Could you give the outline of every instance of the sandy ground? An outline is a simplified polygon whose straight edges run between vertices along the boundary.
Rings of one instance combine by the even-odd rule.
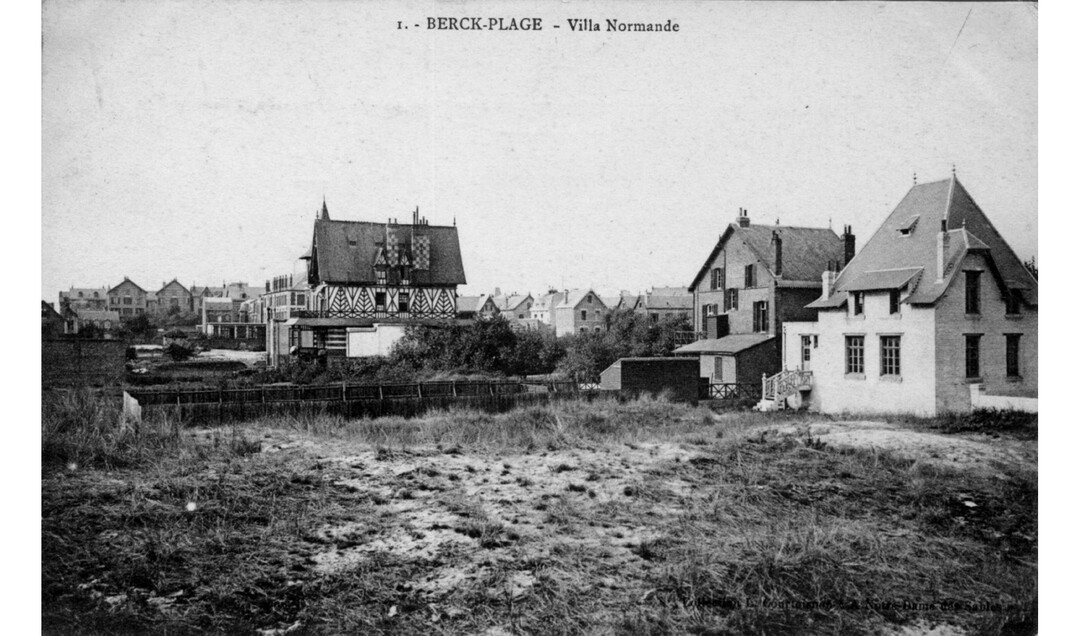
[[[262,352],[234,350],[211,349],[211,350],[199,353],[195,360],[216,360],[239,361],[251,367],[266,360],[266,353]]]
[[[778,433],[792,433],[805,434],[831,445],[860,448],[874,448],[890,451],[905,457],[939,465],[973,470],[996,471],[1000,466],[1025,467],[1035,470],[1037,463],[1037,442],[1033,440],[1019,440],[993,437],[982,434],[943,434],[917,431],[880,421],[836,421],[797,426],[784,426],[776,429]]]
[[[675,523],[695,495],[695,486],[662,467],[702,456],[700,447],[687,443],[631,443],[600,445],[591,448],[515,453],[450,453],[432,448],[378,451],[367,445],[276,430],[263,431],[262,453],[301,453],[337,468],[338,484],[356,493],[358,506],[349,519],[322,526],[315,534],[324,548],[313,556],[313,566],[324,573],[352,569],[381,554],[440,563],[406,585],[434,601],[466,582],[487,584],[489,594],[516,599],[536,583],[528,563],[554,551],[587,554],[613,575],[594,581],[597,586],[619,589],[627,571],[643,567],[639,553],[666,523]],[[968,470],[999,470],[1007,465],[1037,466],[1037,442],[993,438],[985,435],[946,435],[916,431],[876,421],[848,421],[793,424],[780,421],[745,431],[748,436],[767,431],[813,437],[831,445],[889,450],[915,459]],[[891,632],[899,636],[957,636],[965,633],[952,625],[913,624]],[[627,514],[631,492],[635,494],[634,514]]]

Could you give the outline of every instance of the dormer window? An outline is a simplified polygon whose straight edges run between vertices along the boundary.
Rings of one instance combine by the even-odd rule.
[[[853,292],[852,296],[853,302],[853,311],[854,315],[862,315],[864,312],[864,292]]]
[[[351,247],[357,247],[358,243],[356,240],[352,239],[348,239],[348,246]]]
[[[376,272],[376,282],[381,285],[385,285],[387,281],[386,271],[382,269],[378,269]]]
[[[909,236],[913,231],[917,223],[919,216],[915,215],[906,220],[898,229],[899,233],[903,236]]]
[[[1014,289],[1009,289],[1006,298],[1006,313],[1009,315],[1019,315],[1021,312],[1021,308],[1022,296],[1020,290]]]

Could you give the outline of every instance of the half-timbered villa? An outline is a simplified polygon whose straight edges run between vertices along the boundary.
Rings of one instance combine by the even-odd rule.
[[[314,225],[307,280],[311,288],[311,309],[289,320],[291,348],[302,354],[312,354],[325,359],[385,355],[410,324],[444,324],[457,319],[456,288],[466,283],[456,227],[431,225],[415,211],[411,223],[401,224],[392,218],[385,223],[331,220],[325,202]]]

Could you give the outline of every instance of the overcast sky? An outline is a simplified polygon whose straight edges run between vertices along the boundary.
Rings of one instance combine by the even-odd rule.
[[[42,297],[50,301],[70,286],[113,286],[127,275],[151,292],[176,276],[183,284],[258,283],[287,271],[310,243],[313,216],[325,196],[332,219],[407,221],[416,205],[432,224],[458,223],[469,293],[592,286],[602,293],[689,284],[724,228],[744,206],[754,221],[804,226],[853,225],[860,248],[913,183],[948,178],[951,167],[1021,258],[1037,254],[1037,6],[1015,3],[560,3],[134,2],[50,1],[43,6],[42,113]],[[426,17],[539,17],[544,29],[537,32],[447,32],[426,30]],[[679,23],[679,33],[571,33],[567,18]]]

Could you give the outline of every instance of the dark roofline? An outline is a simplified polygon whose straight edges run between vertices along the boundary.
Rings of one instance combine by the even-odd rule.
[[[118,288],[125,283],[130,283],[145,294],[145,293],[149,293],[136,283],[129,278],[125,277],[124,281],[109,289],[105,292],[108,294]]]
[[[715,259],[722,247],[734,232],[738,230],[747,229],[735,223],[730,223],[722,234],[690,285],[687,291],[694,292],[697,286],[707,273],[709,264]],[[806,230],[832,233],[833,236],[837,236],[832,228],[821,228],[805,226],[751,224],[746,227],[755,227],[776,230]],[[752,253],[756,255],[758,259],[773,278],[776,279],[776,275],[769,263],[770,261],[769,255],[762,254],[749,242],[743,239],[744,243]]]

